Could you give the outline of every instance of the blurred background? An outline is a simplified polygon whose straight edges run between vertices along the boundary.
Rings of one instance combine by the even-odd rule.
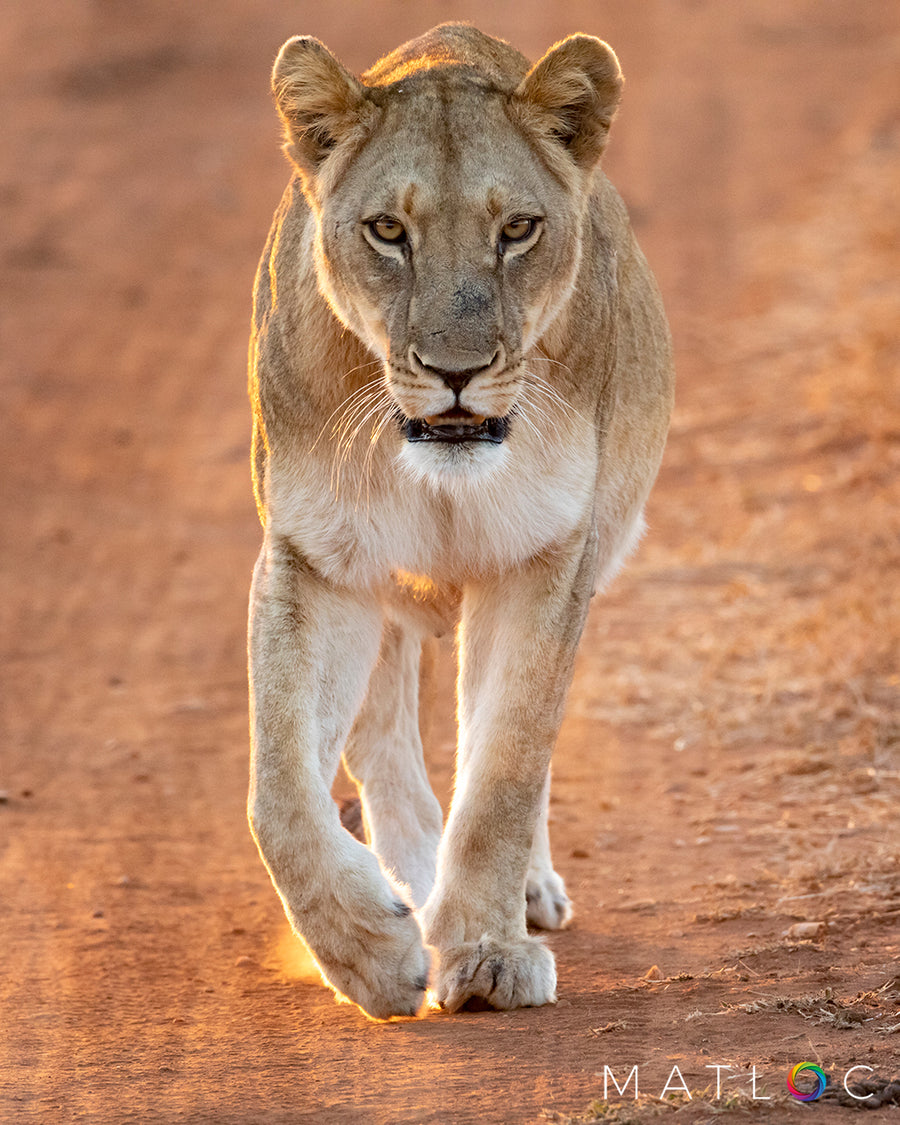
[[[228,1076],[239,1012],[300,1066],[310,1048],[261,1010],[274,987],[232,981],[234,964],[261,965],[283,923],[243,823],[246,768],[245,599],[260,536],[249,484],[245,361],[252,278],[272,214],[288,176],[267,80],[278,47],[292,33],[316,34],[355,72],[442,20],[470,20],[536,58],[566,33],[588,31],[612,43],[627,81],[604,167],[626,201],[671,315],[680,383],[670,446],[649,513],[650,535],[631,568],[592,612],[559,753],[556,829],[565,877],[580,890],[581,918],[568,961],[586,979],[595,940],[612,925],[596,913],[621,863],[599,841],[612,824],[647,887],[658,876],[677,900],[679,874],[664,867],[673,839],[687,835],[677,793],[660,784],[660,841],[627,835],[638,776],[665,779],[681,762],[705,817],[752,816],[792,801],[779,838],[759,837],[759,854],[696,851],[688,866],[721,873],[766,861],[780,887],[815,895],[812,824],[854,825],[852,840],[830,829],[828,869],[844,889],[860,867],[872,872],[879,911],[896,902],[897,666],[900,254],[898,243],[900,11],[893,1],[651,0],[284,2],[265,0],[57,0],[0,9],[0,491],[2,506],[0,833],[8,974],[0,985],[3,1007],[9,1105],[100,1112],[128,1078],[135,1106],[153,1107],[166,1072],[185,1098],[201,1086],[229,1120],[227,1080],[215,1095],[204,1066]],[[511,1078],[535,1101],[587,1091],[584,1074],[551,1089],[535,1077],[581,1056],[561,1029],[558,1054]],[[452,772],[452,705],[445,700],[431,764],[443,798]],[[336,1017],[314,988],[290,1012],[302,1038]],[[656,959],[638,918],[617,953]],[[144,1043],[144,1058],[106,1069],[120,1037]],[[738,764],[749,773],[752,800],[719,784]],[[275,1106],[289,1101],[283,1079],[267,1071]],[[580,851],[596,859],[590,877],[577,866]]]

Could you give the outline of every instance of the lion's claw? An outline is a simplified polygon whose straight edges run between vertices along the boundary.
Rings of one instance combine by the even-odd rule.
[[[556,1001],[556,973],[553,955],[537,938],[528,938],[512,942],[499,942],[485,935],[477,942],[469,942],[441,952],[434,989],[437,1001],[447,1011],[456,1012],[473,998],[480,998],[493,1008],[505,1010],[525,1006],[538,1006]]]

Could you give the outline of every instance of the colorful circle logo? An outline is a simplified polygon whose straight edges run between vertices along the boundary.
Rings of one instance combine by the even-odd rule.
[[[822,1069],[817,1065],[810,1062],[801,1062],[792,1068],[787,1079],[787,1087],[792,1096],[800,1101],[807,1102],[816,1100],[821,1096],[827,1085],[827,1077]],[[798,1075],[807,1073],[815,1077],[815,1085],[813,1089],[806,1091],[800,1089],[795,1085]]]

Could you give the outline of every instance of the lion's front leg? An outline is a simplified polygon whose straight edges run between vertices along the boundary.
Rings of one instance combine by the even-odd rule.
[[[432,986],[442,1006],[454,1011],[474,996],[502,1009],[555,1002],[556,974],[552,953],[526,928],[526,882],[536,827],[540,818],[551,753],[560,725],[576,649],[586,615],[595,564],[594,544],[587,535],[563,560],[535,562],[526,569],[467,589],[464,596],[459,681],[460,746],[456,790],[439,854],[437,884],[421,915],[428,943],[436,953],[437,964]]]
[[[429,961],[412,908],[383,873],[374,854],[343,829],[329,790],[338,761],[377,655],[383,619],[375,601],[333,588],[284,542],[270,537],[257,564],[251,599],[250,648],[252,763],[248,810],[254,837],[294,929],[303,937],[330,983],[375,1018],[416,1014],[424,998]]]

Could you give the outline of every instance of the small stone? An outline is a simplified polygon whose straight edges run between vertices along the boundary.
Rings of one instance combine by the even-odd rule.
[[[235,960],[235,967],[244,968],[252,966],[254,962],[253,962],[252,958],[246,955],[242,955]]]
[[[0,790],[0,804],[4,804],[8,803],[9,799],[9,793],[5,790]]]
[[[589,858],[589,852],[582,848],[573,848],[570,855],[574,858]]]
[[[653,965],[644,976],[642,979],[650,981],[661,981],[666,979],[658,965]]]

